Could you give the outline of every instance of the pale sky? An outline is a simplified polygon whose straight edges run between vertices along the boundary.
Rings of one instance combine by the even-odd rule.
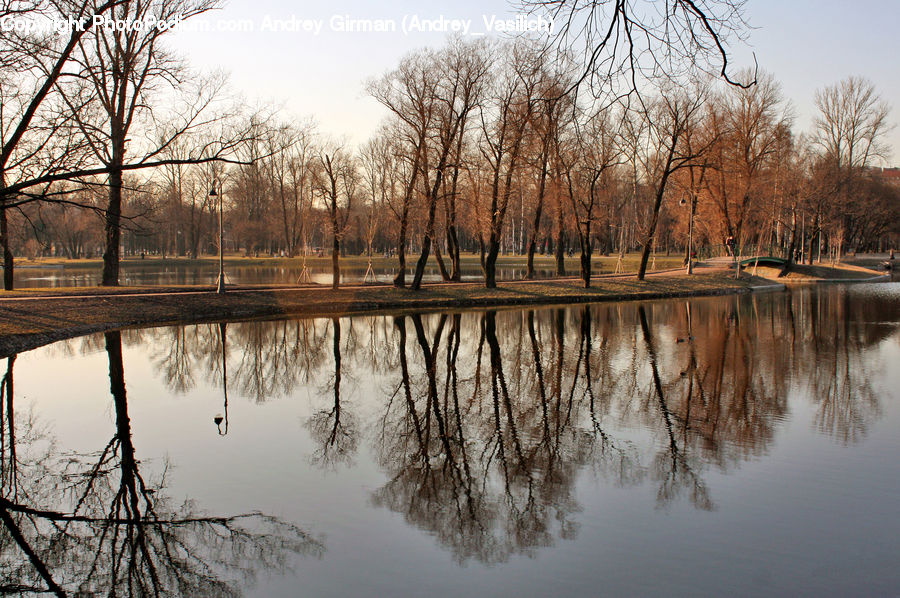
[[[199,17],[211,31],[180,31],[170,39],[175,49],[189,57],[191,64],[203,70],[221,69],[229,73],[232,87],[254,103],[274,103],[295,117],[315,116],[323,132],[361,143],[375,131],[385,113],[381,107],[364,93],[364,82],[395,67],[404,54],[426,45],[442,46],[447,33],[403,31],[403,24],[414,26],[413,18],[470,21],[469,35],[486,33],[485,18],[512,19],[518,12],[505,0],[458,0],[454,2],[337,0],[313,3],[282,0],[227,0],[224,9]],[[752,27],[747,46],[734,49],[734,66],[753,66],[751,51],[755,53],[760,67],[773,73],[794,107],[797,118],[794,131],[805,132],[811,129],[814,91],[854,74],[871,79],[881,95],[892,107],[890,123],[900,123],[900,76],[896,61],[900,56],[899,1],[891,0],[747,0],[746,17]],[[397,32],[350,33],[337,30],[348,19],[393,21]],[[888,165],[900,164],[900,128],[893,129],[885,139],[894,149]],[[298,31],[272,31],[273,26],[298,26]],[[315,27],[318,20],[321,31],[304,31],[301,26]],[[246,29],[233,32],[219,31],[219,27]]]

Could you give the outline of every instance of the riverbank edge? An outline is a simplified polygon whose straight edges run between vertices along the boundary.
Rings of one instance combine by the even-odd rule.
[[[891,281],[891,274],[882,274],[864,278],[849,278],[843,279],[837,278],[833,279],[823,278],[795,279],[790,279],[784,280],[782,284],[787,286],[802,285],[829,284],[854,283],[868,283],[884,281]]]
[[[493,296],[483,296],[490,292],[480,285],[464,283],[445,287],[427,287],[418,292],[381,287],[352,287],[334,291],[330,289],[231,289],[224,295],[218,295],[207,290],[175,293],[123,293],[119,295],[40,298],[28,301],[0,300],[0,315],[6,330],[0,337],[0,358],[34,349],[55,342],[85,335],[124,329],[204,323],[220,321],[246,321],[290,317],[341,317],[359,315],[396,315],[414,312],[433,312],[463,309],[488,309],[654,300],[725,295],[784,290],[786,285],[757,278],[734,279],[730,277],[702,275],[689,279],[682,277],[658,277],[639,283],[633,280],[616,282],[637,284],[642,288],[631,292],[609,292],[601,282],[587,289],[560,282],[501,283]],[[703,288],[679,289],[677,283],[705,284]],[[535,292],[544,287],[545,293]]]

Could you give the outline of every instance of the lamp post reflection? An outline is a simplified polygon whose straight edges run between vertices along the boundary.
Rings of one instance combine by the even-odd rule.
[[[218,434],[222,436],[227,435],[228,431],[228,410],[227,387],[226,350],[227,332],[227,323],[221,322],[219,325],[219,331],[221,350],[222,364],[221,362],[224,400],[224,415],[218,413],[214,418],[214,422],[217,426]]]

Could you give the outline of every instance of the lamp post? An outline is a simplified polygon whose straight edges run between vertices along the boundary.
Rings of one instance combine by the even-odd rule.
[[[210,191],[209,196],[213,198],[218,197],[219,209],[219,269],[216,292],[219,294],[225,294],[224,263],[224,244],[223,221],[223,193],[216,190],[215,180]]]
[[[691,275],[693,272],[693,226],[696,204],[696,194],[691,190],[690,197],[690,209],[689,224],[688,247],[686,274]],[[687,200],[682,197],[681,205],[685,204]]]

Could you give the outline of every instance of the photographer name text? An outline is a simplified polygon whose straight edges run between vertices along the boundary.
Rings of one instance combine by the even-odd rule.
[[[96,28],[119,31],[161,31],[243,33],[288,33],[318,36],[324,32],[354,34],[381,33],[406,35],[427,33],[454,34],[466,36],[480,36],[488,34],[553,34],[554,21],[546,16],[521,14],[510,17],[484,14],[478,19],[449,17],[442,15],[427,17],[410,13],[400,18],[356,18],[348,14],[336,14],[328,18],[304,18],[293,14],[288,17],[277,17],[266,15],[260,19],[225,19],[213,20],[201,18],[185,19],[180,14],[164,18],[150,17],[138,19],[96,15],[89,19],[80,20],[75,18],[48,20],[26,19],[8,15],[0,19],[0,31],[27,34],[42,32],[55,32],[59,34]]]

